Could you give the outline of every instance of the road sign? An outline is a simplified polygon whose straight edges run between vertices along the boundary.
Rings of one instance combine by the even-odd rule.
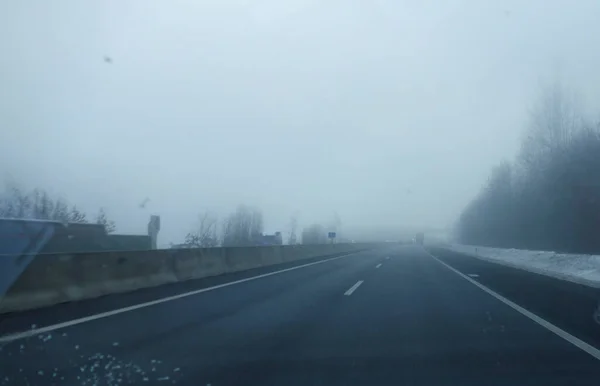
[[[333,239],[336,237],[336,232],[329,232],[328,234],[328,238]]]

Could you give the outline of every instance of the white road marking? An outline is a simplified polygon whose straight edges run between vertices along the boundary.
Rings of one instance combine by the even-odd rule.
[[[359,281],[347,290],[344,294],[344,295],[348,296],[352,295],[352,293],[365,281],[361,280]]]
[[[512,308],[536,323],[552,332],[600,361],[600,350],[596,348],[556,326],[499,294],[469,277],[427,252],[431,257],[444,266],[490,295]]]
[[[384,259],[389,260],[390,258],[390,256],[386,256],[386,258]]]
[[[377,264],[375,268],[379,268],[383,265],[380,263],[378,264]]]
[[[469,278],[470,277],[476,278],[480,276],[477,274],[468,274]]]
[[[159,299],[97,314],[51,325],[39,328],[32,328],[31,330],[0,336],[0,343],[6,343],[17,340],[26,338],[40,334],[49,332],[80,324],[147,307],[191,296],[229,286],[246,282],[279,274],[339,259],[355,254],[357,252],[352,252],[347,254],[318,261],[288,268],[255,276],[213,286]]]

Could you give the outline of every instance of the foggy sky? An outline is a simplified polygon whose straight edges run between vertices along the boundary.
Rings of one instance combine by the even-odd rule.
[[[291,215],[297,212],[300,224],[329,221],[336,210],[345,227],[448,227],[485,180],[492,165],[514,156],[530,108],[542,84],[559,79],[578,91],[590,113],[600,101],[600,24],[600,1],[557,1],[540,0],[486,1],[314,0],[64,1],[20,0],[0,2],[0,178],[16,180],[26,188],[41,187],[92,213],[103,205],[122,233],[144,233],[149,213],[162,215],[160,242],[180,242],[201,211],[209,209],[223,216],[241,203],[262,207],[268,231],[285,230]],[[146,209],[138,206],[148,196]]]

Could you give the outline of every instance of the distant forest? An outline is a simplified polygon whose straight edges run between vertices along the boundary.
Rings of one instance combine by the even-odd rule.
[[[600,253],[600,127],[598,122],[588,122],[579,110],[574,98],[560,84],[546,88],[532,111],[531,120],[523,137],[520,150],[514,162],[502,162],[493,169],[486,185],[463,211],[456,228],[456,236],[460,243],[509,248],[550,250],[575,253]]]

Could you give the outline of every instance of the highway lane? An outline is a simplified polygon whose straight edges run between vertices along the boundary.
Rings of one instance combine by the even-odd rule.
[[[338,294],[346,284],[345,276],[354,278],[353,273],[365,271],[385,257],[382,251],[373,251],[329,260],[323,263],[217,289],[213,291],[66,328],[5,345],[0,352],[0,375],[8,376],[7,384],[25,383],[38,384],[56,379],[62,384],[78,384],[97,379],[112,382],[114,373],[134,382],[158,380],[168,376],[190,379],[181,366],[189,364],[188,360],[202,358],[202,362],[209,363],[214,356],[210,344],[216,343],[216,350],[227,351],[228,342],[243,342],[248,339],[261,339],[261,334],[270,334],[278,323],[284,324],[300,312],[305,311],[304,306],[323,301],[322,294]],[[43,315],[34,314],[32,319],[19,321],[21,325],[38,324],[36,318],[48,319]],[[226,331],[214,331],[214,321],[232,326]],[[188,343],[191,350],[201,350],[187,358],[180,355]],[[325,290],[333,285],[336,290]],[[173,341],[176,349],[169,348]],[[0,376],[0,385],[5,379]],[[198,365],[192,361],[192,368]]]
[[[600,379],[600,361],[539,325],[448,269],[417,246],[402,246],[394,249],[369,251],[221,288],[3,344],[0,354],[0,384],[67,385],[176,384],[183,385],[489,385],[597,385]]]
[[[592,315],[600,298],[600,289],[587,286],[495,263],[434,247],[428,248],[431,253],[443,262],[468,275],[473,279],[516,303],[573,335],[595,346],[600,348],[600,326],[594,322]]]
[[[237,272],[174,283],[123,293],[104,296],[97,298],[59,304],[54,306],[14,313],[0,314],[0,337],[9,334],[30,329],[33,324],[38,328],[63,322],[70,320],[83,318],[118,309],[122,309],[146,303],[197,292],[208,288],[212,288],[230,284],[245,280],[253,280],[280,271],[299,267],[311,264],[318,264],[334,259],[338,256],[348,255],[348,253],[334,253],[323,256],[300,260],[274,265],[265,266]]]

